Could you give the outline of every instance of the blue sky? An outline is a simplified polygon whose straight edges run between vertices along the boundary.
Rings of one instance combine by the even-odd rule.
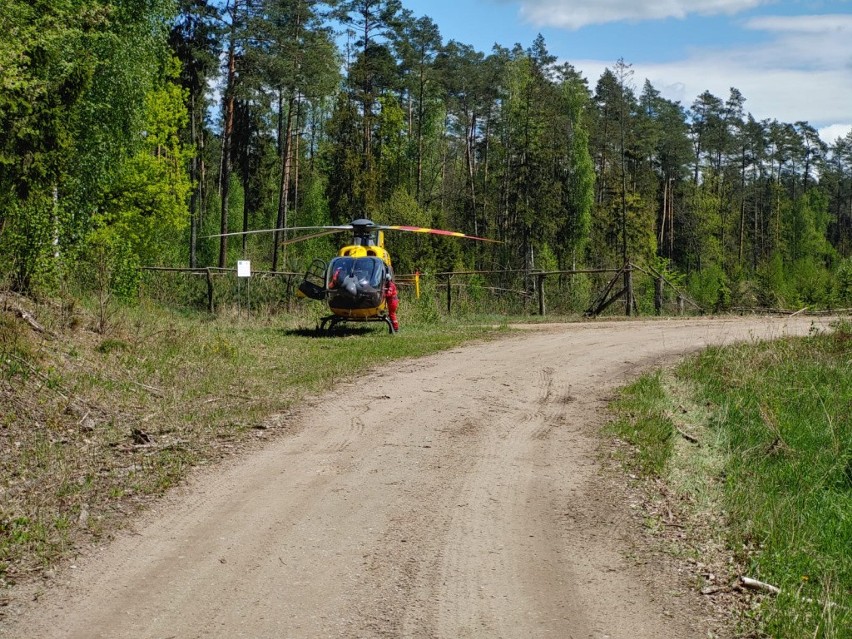
[[[508,47],[518,43],[527,48],[539,32],[544,36],[550,52],[582,72],[593,89],[602,71],[622,57],[634,70],[633,82],[638,93],[647,78],[665,96],[688,107],[705,89],[725,100],[734,86],[746,97],[745,109],[758,119],[772,118],[785,122],[806,121],[818,129],[828,143],[852,130],[852,0],[403,0],[403,5],[417,16],[428,15],[436,22],[445,41],[455,39],[487,53],[495,43]]]

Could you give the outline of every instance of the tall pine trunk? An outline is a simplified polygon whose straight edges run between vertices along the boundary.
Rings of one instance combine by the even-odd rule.
[[[199,220],[200,183],[198,166],[199,162],[198,143],[196,129],[196,120],[197,116],[195,104],[195,95],[191,95],[191,107],[190,111],[191,125],[191,139],[193,148],[195,151],[190,163],[190,179],[193,185],[193,189],[190,199],[190,235],[189,258],[189,267],[194,269],[197,265],[197,243]]]
[[[303,97],[300,92],[297,96],[296,107],[296,120],[295,124],[293,158],[291,161],[293,168],[294,193],[293,194],[293,210],[294,216],[298,215],[299,205],[300,166],[300,150],[302,118],[301,108]]]
[[[273,257],[271,271],[278,271],[279,247],[283,233],[282,229],[286,227],[289,207],[289,190],[291,155],[290,151],[292,132],[292,118],[295,99],[295,93],[291,92],[288,101],[286,121],[284,129],[284,139],[279,144],[281,151],[281,174],[279,182],[279,192],[276,228],[274,235]]]
[[[231,156],[231,145],[233,133],[234,117],[234,93],[236,73],[235,65],[236,27],[236,18],[238,10],[238,4],[235,0],[231,16],[231,23],[228,54],[228,74],[226,91],[224,121],[222,161],[221,203],[219,267],[225,268],[227,261],[228,206],[230,186]]]
[[[472,113],[470,119],[470,126],[466,136],[466,156],[471,202],[471,209],[473,216],[474,235],[478,235],[477,209],[475,179],[475,156],[474,158],[476,139],[476,122],[477,118],[475,113]]]

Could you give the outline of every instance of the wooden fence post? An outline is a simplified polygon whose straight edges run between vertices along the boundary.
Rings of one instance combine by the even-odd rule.
[[[626,310],[626,314],[628,317],[632,315],[634,298],[633,287],[633,268],[631,263],[627,262],[625,266],[625,273],[624,277],[625,281],[625,295],[626,305],[625,303]]]
[[[451,314],[452,304],[452,290],[451,286],[452,278],[452,273],[447,273],[447,287],[446,291],[447,303],[447,312],[449,316]]]
[[[677,303],[678,315],[682,316],[684,313],[684,299],[683,295],[679,294],[677,298]]]
[[[663,307],[663,299],[664,281],[662,277],[655,278],[655,295],[654,299],[655,309],[657,315],[661,315]]]
[[[208,303],[208,310],[211,314],[215,313],[214,298],[214,289],[213,285],[211,269],[207,267],[206,272],[207,289]]]
[[[537,277],[538,299],[539,313],[540,317],[545,315],[545,308],[544,285],[545,275],[540,273]]]

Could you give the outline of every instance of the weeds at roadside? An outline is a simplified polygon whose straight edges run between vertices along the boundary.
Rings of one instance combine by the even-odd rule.
[[[780,587],[780,595],[737,596],[744,632],[757,636],[840,639],[852,625],[852,440],[852,329],[843,323],[831,334],[812,333],[810,337],[711,349],[685,362],[673,374],[646,376],[627,389],[614,406],[619,414],[613,431],[637,449],[635,462],[644,474],[663,478],[664,489],[676,492],[675,503],[684,506],[683,514],[709,554],[713,547],[722,559],[726,554],[738,572]],[[728,578],[728,583],[704,586],[708,594],[735,592],[739,586]]]

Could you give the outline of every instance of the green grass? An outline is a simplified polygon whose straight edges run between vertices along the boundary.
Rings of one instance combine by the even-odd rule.
[[[55,337],[40,336],[10,314],[0,313],[0,485],[0,587],[49,567],[84,539],[107,534],[152,497],[181,481],[191,467],[214,461],[275,430],[286,429],[289,411],[309,396],[319,394],[338,384],[378,374],[393,375],[396,360],[428,354],[473,340],[492,338],[501,332],[485,323],[444,320],[413,304],[404,310],[402,332],[391,337],[383,324],[345,326],[333,337],[315,335],[316,307],[303,306],[296,315],[240,317],[224,308],[217,319],[202,313],[179,312],[144,303],[136,307],[117,309],[111,316],[107,334],[95,334],[97,311],[77,303],[74,318],[62,317],[47,305],[33,310]],[[359,393],[354,385],[346,392]]]
[[[615,427],[620,434],[638,447],[642,467],[649,473],[670,477],[678,465],[672,457],[671,439],[665,436],[667,423],[673,428],[671,406],[687,404],[707,409],[701,432],[702,447],[694,447],[692,467],[699,483],[719,485],[719,503],[709,502],[725,516],[727,544],[746,574],[782,588],[779,597],[763,599],[753,616],[757,631],[770,637],[850,637],[852,625],[852,334],[848,325],[839,327],[833,334],[708,350],[680,365],[670,386],[663,385],[659,374],[647,377],[633,385],[615,405],[620,415]],[[698,463],[697,457],[709,454],[721,463]]]
[[[674,426],[669,416],[669,401],[662,383],[662,376],[659,372],[643,376],[621,391],[621,396],[612,405],[619,417],[611,426],[611,431],[628,441],[636,447],[637,470],[644,473],[657,475],[662,473],[671,454],[674,430]]]

